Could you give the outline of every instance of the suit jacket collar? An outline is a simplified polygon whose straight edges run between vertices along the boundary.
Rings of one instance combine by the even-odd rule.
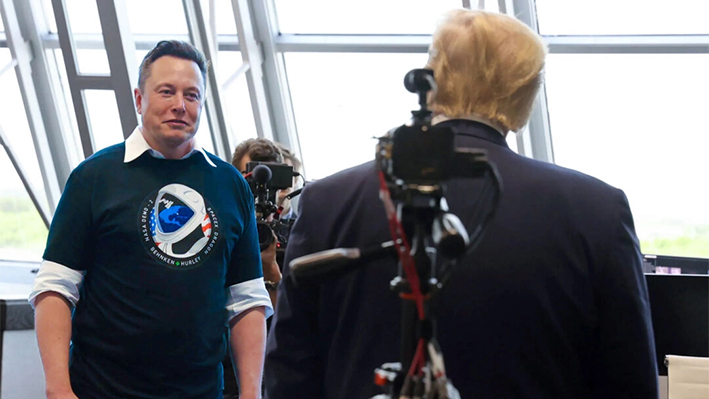
[[[471,140],[467,139],[467,137],[472,137],[487,141],[505,148],[509,148],[505,138],[499,131],[494,128],[483,123],[466,119],[451,119],[440,123],[437,125],[449,127],[456,133],[456,145],[458,146],[467,147],[472,146]]]

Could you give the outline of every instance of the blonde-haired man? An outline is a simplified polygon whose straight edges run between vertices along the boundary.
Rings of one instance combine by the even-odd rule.
[[[429,105],[439,117],[435,121],[455,118],[474,119],[493,127],[506,135],[508,131],[519,131],[527,122],[541,82],[546,53],[546,48],[540,37],[528,27],[517,20],[506,15],[466,10],[456,10],[450,13],[433,36],[427,68],[433,70],[438,89]]]
[[[525,126],[540,84],[546,49],[538,35],[510,16],[477,11],[461,10],[450,13],[434,35],[429,65],[434,71],[439,88],[430,101],[435,114],[433,121],[454,130],[458,148],[484,148],[497,167],[504,184],[504,195],[478,249],[464,259],[439,295],[437,334],[446,362],[446,371],[463,398],[657,398],[657,369],[642,260],[629,206],[622,191],[581,173],[520,156],[508,148],[504,136]],[[320,398],[368,398],[380,392],[373,383],[373,370],[386,362],[399,361],[401,302],[388,286],[397,273],[396,263],[385,258],[324,285],[295,288],[289,267],[285,268],[267,347],[265,382],[269,399],[297,397]],[[383,205],[379,199],[376,164],[369,162],[308,185],[302,194],[299,218],[292,231],[285,261],[313,252],[340,247],[368,248],[391,239]],[[450,208],[467,226],[474,225],[475,200],[479,187],[475,181],[451,181],[446,197]]]

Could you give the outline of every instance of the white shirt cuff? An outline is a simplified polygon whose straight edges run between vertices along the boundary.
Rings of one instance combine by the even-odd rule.
[[[266,319],[273,314],[273,307],[267,290],[266,290],[263,278],[258,278],[236,284],[229,287],[227,294],[228,295],[226,307],[228,314],[228,320],[230,321],[241,313],[247,310],[255,307],[264,306]]]
[[[41,293],[51,291],[59,293],[75,306],[80,297],[79,293],[86,271],[78,271],[54,262],[44,260],[41,264],[33,285],[33,290],[30,294],[28,300],[34,309],[36,297]]]

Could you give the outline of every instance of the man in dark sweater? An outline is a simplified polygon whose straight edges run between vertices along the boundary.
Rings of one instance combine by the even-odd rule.
[[[657,373],[647,291],[642,270],[642,259],[628,202],[622,191],[581,173],[520,156],[509,149],[504,137],[525,127],[541,82],[546,50],[541,37],[513,17],[480,11],[458,10],[448,16],[433,36],[428,67],[433,70],[438,89],[428,102],[434,112],[433,122],[454,130],[458,148],[483,148],[497,167],[505,190],[479,248],[461,261],[437,298],[437,334],[446,363],[446,373],[463,398],[519,399],[524,398],[657,398]],[[400,361],[401,301],[388,285],[397,274],[397,263],[390,259],[377,260],[347,275],[319,285],[302,281],[296,288],[288,262],[300,256],[333,248],[369,248],[391,240],[385,209],[379,198],[378,168],[372,161],[307,185],[300,199],[299,217],[291,232],[282,282],[268,340],[265,371],[266,396],[271,399],[298,397],[363,399],[382,392],[373,384],[373,370],[386,362]],[[474,226],[479,183],[460,178],[449,183],[446,198],[450,209],[467,226]]]
[[[114,399],[129,398],[221,399],[222,377],[221,361],[226,350],[225,327],[229,325],[232,354],[237,365],[243,398],[259,398],[265,339],[265,319],[273,310],[264,286],[254,212],[254,201],[246,182],[233,166],[206,152],[194,140],[204,102],[207,62],[200,51],[186,42],[162,41],[143,59],[135,101],[143,122],[125,142],[99,151],[79,165],[70,176],[51,225],[45,255],[30,298],[36,310],[36,331],[45,373],[48,398]]]

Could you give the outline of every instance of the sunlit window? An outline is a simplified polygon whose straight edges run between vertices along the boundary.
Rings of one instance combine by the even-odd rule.
[[[709,55],[560,55],[548,56],[546,79],[552,138],[556,163],[589,174],[625,191],[630,201],[643,253],[709,257],[709,185],[705,184],[709,163],[706,152],[709,147],[709,132],[703,120],[709,101],[705,94],[709,89],[709,80],[705,72],[709,69]]]
[[[47,230],[8,156],[4,147],[0,146],[0,170],[2,174],[0,181],[0,259],[23,260],[40,260],[47,235]],[[48,206],[42,178],[32,136],[27,119],[15,72],[11,67],[0,76],[0,89],[4,93],[0,98],[0,126],[13,151],[16,161],[20,163],[26,174],[25,177],[32,186],[42,206]],[[0,52],[0,65],[7,65],[11,60],[9,49],[3,48]]]
[[[235,143],[239,143],[247,139],[257,137],[257,133],[245,73],[235,75],[243,63],[241,53],[239,52],[224,52],[219,52],[218,61],[215,67],[221,91],[222,100],[223,100],[222,106]]]
[[[462,7],[462,0],[390,0],[384,1],[376,0],[344,1],[320,0],[276,0],[276,6],[280,31],[284,33],[335,34],[431,34],[437,25],[437,18],[449,10]]]
[[[418,108],[417,96],[404,89],[403,78],[409,70],[424,66],[427,60],[427,54],[343,54],[287,53],[285,58],[301,148],[308,178],[313,179],[321,178],[348,167],[374,159],[376,141],[372,138],[384,135],[387,131],[408,121],[411,117],[411,111]]]
[[[131,31],[134,35],[141,34],[151,34],[168,36],[178,34],[188,34],[188,29],[182,0],[126,0],[126,4],[128,12],[128,20]]]
[[[709,3],[705,0],[590,0],[537,0],[536,5],[540,32],[545,35],[637,35],[660,34],[709,34],[709,27],[706,16],[709,15]]]
[[[2,146],[0,146],[0,167],[3,177],[0,181],[0,259],[5,260],[40,261],[46,242],[48,231]]]
[[[231,0],[214,0],[215,10],[216,30],[219,35],[236,35],[237,33],[236,23]],[[210,0],[201,0],[202,9],[208,24],[213,25],[211,20],[212,16],[209,6]]]
[[[124,140],[119,114],[114,91],[110,90],[84,90],[83,94],[85,99],[89,121],[94,142],[94,153],[109,146],[120,143]]]

